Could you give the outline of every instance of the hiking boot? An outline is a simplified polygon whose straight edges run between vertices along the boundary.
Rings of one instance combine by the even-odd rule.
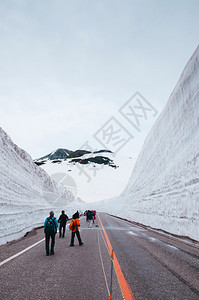
[[[54,251],[49,253],[51,254],[49,255],[54,255]]]
[[[70,247],[76,246],[74,244],[70,244]]]
[[[81,246],[83,245],[83,242],[82,242],[78,245]]]

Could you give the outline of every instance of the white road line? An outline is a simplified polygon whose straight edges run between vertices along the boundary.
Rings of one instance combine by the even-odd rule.
[[[15,258],[26,252],[32,248],[39,244],[45,240],[45,238],[43,238],[43,239],[32,245],[23,250],[12,256],[8,258],[1,262],[0,261],[0,266],[4,265],[5,264]]]
[[[180,249],[172,245],[168,244],[167,245],[167,246],[175,250],[179,250]]]
[[[137,234],[131,231],[128,231],[128,234],[129,232],[132,236],[133,235],[137,236]]]
[[[158,240],[157,239],[152,237],[148,237],[148,238],[151,242],[160,241]]]
[[[110,291],[109,290],[107,278],[104,266],[102,255],[100,245],[99,237],[99,233],[97,230],[98,242],[99,250],[101,263],[104,276],[106,286],[108,293],[108,295],[110,295]]]
[[[14,255],[8,258],[1,262],[0,261],[0,266],[4,265],[5,264],[15,258],[21,255],[29,250],[39,244],[45,240],[45,238],[43,238],[43,239],[30,246]],[[67,227],[69,226],[69,222],[66,226]],[[79,218],[81,219],[84,217]]]

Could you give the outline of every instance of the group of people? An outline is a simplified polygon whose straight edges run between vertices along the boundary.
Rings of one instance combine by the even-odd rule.
[[[58,228],[59,226],[59,238],[64,238],[65,234],[66,224],[68,220],[68,216],[66,215],[64,210],[62,210],[62,212],[58,220],[54,217],[54,212],[52,211],[50,212],[50,216],[46,219],[44,223],[45,243],[46,254],[47,256],[52,255],[54,255],[55,237]],[[83,246],[83,243],[80,236],[79,229],[80,224],[79,219],[79,212],[77,211],[73,216],[69,228],[71,231],[71,240],[70,247],[74,246],[74,242],[75,234],[76,234],[79,244],[79,246]],[[51,238],[51,248],[49,248],[50,240]]]
[[[96,211],[94,210],[86,210],[84,214],[85,214],[86,218],[86,222],[88,222],[88,227],[92,227],[92,224],[94,224],[96,219]]]

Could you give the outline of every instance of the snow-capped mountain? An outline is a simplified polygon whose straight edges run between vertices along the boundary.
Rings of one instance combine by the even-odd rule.
[[[49,211],[53,209],[58,212],[66,207],[74,198],[73,194],[62,185],[58,186],[46,172],[35,164],[29,154],[27,153],[16,145],[2,128],[0,128],[0,244],[1,244],[19,237],[36,226],[43,224],[44,219],[49,213]]]
[[[87,202],[97,201],[119,195],[126,185],[132,171],[132,167],[129,163],[129,159],[132,162],[128,156],[124,157],[116,156],[110,150],[101,150],[93,152],[82,150],[76,150],[64,159],[57,158],[56,160],[45,159],[45,161],[35,160],[35,163],[39,163],[44,170],[58,183],[62,183],[78,197]]]
[[[111,202],[104,205],[106,210],[131,220],[148,225],[155,228],[160,228],[169,232],[180,235],[188,236],[199,241],[199,46],[187,64],[162,113],[159,117],[147,138],[134,168],[129,182],[126,188],[120,197]]]
[[[76,163],[83,164],[91,164],[89,163],[101,164],[116,168],[117,166],[114,164],[113,159],[111,159],[106,155],[112,153],[110,150],[101,150],[93,152],[85,150],[79,150],[73,151],[66,149],[62,149],[60,148],[43,157],[34,160],[34,162],[38,165],[42,165],[50,161],[52,163],[61,163],[66,160],[67,160],[68,163],[72,163],[72,164]]]

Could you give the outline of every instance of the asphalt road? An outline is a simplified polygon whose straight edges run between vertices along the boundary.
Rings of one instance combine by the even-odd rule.
[[[139,227],[133,226],[129,223],[113,217],[108,217],[102,214],[101,218],[122,269],[134,295],[135,299],[167,299],[192,300],[199,299],[199,245],[190,244],[185,241]]]
[[[37,245],[20,255],[0,266],[0,299],[23,299],[27,300],[31,299],[64,299],[95,300],[109,299],[109,294],[111,275],[111,260],[106,237],[99,221],[89,229],[84,217],[82,218],[80,235],[84,244],[81,248],[75,238],[75,247],[69,247],[70,241],[70,233],[68,229],[64,239],[56,236],[55,256],[45,256],[44,239],[43,229],[39,229],[32,232],[26,237],[0,247],[0,259],[3,263],[8,258],[39,241]],[[188,244],[183,241],[150,230],[135,226],[125,221],[101,213],[99,215],[113,249],[122,271],[136,299],[152,300],[159,299],[170,299],[191,300],[199,299],[199,245]],[[119,276],[114,269],[113,274],[112,299],[123,299],[122,292],[122,283],[118,283]]]

